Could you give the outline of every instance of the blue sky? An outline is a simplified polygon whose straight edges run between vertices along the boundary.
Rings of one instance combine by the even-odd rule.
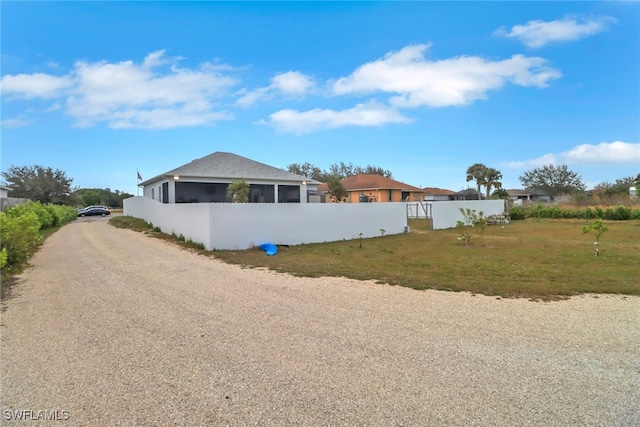
[[[65,171],[79,188],[109,188],[136,194],[136,169],[146,179],[216,151],[227,151],[278,167],[309,162],[324,169],[342,161],[362,166],[374,165],[389,169],[396,179],[418,187],[467,188],[466,169],[477,161],[502,171],[504,188],[520,188],[519,175],[543,164],[566,164],[590,186],[640,173],[640,2],[47,2],[1,2],[1,64],[1,168],[38,164]]]

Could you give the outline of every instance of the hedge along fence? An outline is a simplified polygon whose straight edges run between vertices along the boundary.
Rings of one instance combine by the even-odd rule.
[[[48,204],[44,205],[38,202],[28,202],[23,204],[8,208],[4,212],[0,212],[0,269],[11,273],[22,269],[31,255],[42,240],[41,230],[63,225],[76,219],[77,214],[74,208],[67,206],[61,206]]]
[[[640,220],[640,208],[634,208],[626,206],[609,207],[603,208],[597,206],[591,206],[584,208],[565,208],[555,205],[547,205],[539,203],[528,207],[514,206],[509,211],[512,220],[520,220],[528,218],[548,218],[559,219],[563,218],[580,219],[628,220]]]

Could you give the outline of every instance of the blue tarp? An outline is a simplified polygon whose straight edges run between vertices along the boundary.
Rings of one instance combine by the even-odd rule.
[[[265,251],[268,256],[276,255],[277,251],[277,246],[271,243],[260,244],[259,247],[260,249]]]

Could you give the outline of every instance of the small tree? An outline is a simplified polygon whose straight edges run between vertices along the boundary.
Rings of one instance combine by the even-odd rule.
[[[594,234],[595,238],[594,246],[598,245],[601,235],[609,229],[603,223],[602,219],[596,219],[595,221],[587,226],[583,227],[582,232],[584,234],[590,233]],[[595,256],[599,256],[599,250],[597,246],[596,246],[595,251]]]
[[[328,190],[330,195],[335,198],[336,202],[339,202],[345,199],[348,195],[347,191],[340,180],[338,176],[331,176],[327,182],[328,186]]]
[[[228,186],[227,191],[227,200],[234,203],[249,203],[249,193],[250,187],[244,178],[240,180],[234,181]]]
[[[463,220],[457,221],[456,228],[459,234],[458,240],[464,240],[466,246],[471,245],[472,236],[471,231],[474,229],[479,230],[481,236],[483,235],[485,224],[485,220],[483,211],[476,212],[476,211],[469,208],[459,208],[463,216]]]

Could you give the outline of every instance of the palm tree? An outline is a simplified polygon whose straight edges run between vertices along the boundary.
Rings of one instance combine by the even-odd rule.
[[[501,172],[494,168],[487,168],[485,172],[484,181],[483,185],[485,186],[486,190],[486,198],[489,199],[492,186],[499,190],[502,186],[501,180],[503,177]]]
[[[481,163],[475,163],[467,169],[467,179],[466,177],[467,182],[471,181],[475,179],[477,187],[478,199],[481,200],[481,187],[485,185],[485,177],[487,174],[488,167]]]

